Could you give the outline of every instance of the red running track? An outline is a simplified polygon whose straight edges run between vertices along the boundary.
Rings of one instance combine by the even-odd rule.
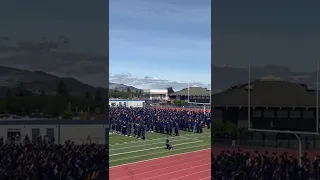
[[[202,150],[200,151],[192,152],[188,153],[160,158],[133,163],[128,164],[114,167],[110,168],[110,180],[165,180],[211,180],[211,154],[210,150]]]

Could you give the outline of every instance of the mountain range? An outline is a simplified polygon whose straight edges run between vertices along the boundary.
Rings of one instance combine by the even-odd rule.
[[[106,95],[108,91],[106,88],[92,86],[84,83],[74,78],[66,77],[59,77],[45,72],[25,70],[10,67],[0,66],[0,96],[4,96],[7,92],[9,88],[13,88],[17,86],[19,82],[23,81],[26,88],[27,89],[35,93],[40,93],[43,89],[48,94],[55,93],[57,85],[60,81],[64,82],[71,94],[83,95],[87,92],[94,93],[100,91],[102,95]],[[267,65],[269,66],[257,67],[251,67],[251,80],[270,75],[282,78],[285,80],[308,85],[311,87],[315,87],[317,79],[317,72],[295,72],[286,67],[273,65]],[[212,91],[220,91],[235,85],[246,83],[248,80],[248,69],[244,68],[238,68],[227,66],[212,66]],[[109,83],[109,90],[122,90],[126,91],[128,88],[132,91],[138,91],[139,89],[132,86],[114,83]]]
[[[23,82],[26,89],[35,93],[40,93],[43,89],[47,94],[51,94],[56,92],[57,85],[61,80],[65,84],[70,94],[79,95],[83,95],[87,92],[94,94],[98,91],[100,91],[101,95],[107,97],[108,92],[107,88],[97,87],[92,86],[88,84],[83,83],[78,80],[74,78],[66,77],[60,77],[44,72],[40,71],[36,71],[24,70],[10,67],[0,66],[0,97],[6,96],[8,89],[17,87],[20,82]],[[136,91],[140,89],[131,86],[121,85],[123,84],[110,83],[109,86],[110,90],[116,89],[121,91],[122,90],[126,91],[129,87],[131,91]]]

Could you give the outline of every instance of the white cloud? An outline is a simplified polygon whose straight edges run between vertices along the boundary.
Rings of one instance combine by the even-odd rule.
[[[130,17],[134,17],[138,19],[148,19],[179,23],[205,23],[210,22],[210,14],[211,10],[210,6],[197,6],[196,3],[192,6],[188,6],[183,4],[175,4],[163,1],[138,0],[110,0],[110,14],[121,16],[125,16],[130,15]]]
[[[105,63],[108,57],[101,56],[94,54],[80,53],[76,52],[54,51],[51,46],[40,46],[44,44],[40,42],[19,42],[15,44],[18,50],[14,50],[13,45],[8,45],[2,46],[2,54],[12,53],[10,56],[0,56],[0,65],[30,70],[41,70],[58,76],[67,77],[73,77],[85,83],[96,86],[107,87],[108,85],[106,77],[107,77],[108,69],[107,64]],[[195,85],[203,87],[208,87],[208,85],[200,82],[197,82],[193,79],[200,79],[195,75],[191,75],[188,73],[179,72],[180,75],[170,72],[164,73],[162,72],[157,74],[149,72],[147,67],[144,71],[146,77],[136,77],[138,71],[140,72],[141,70],[136,69],[134,75],[126,73],[127,74],[119,74],[120,71],[129,72],[130,68],[126,69],[125,67],[132,67],[130,63],[126,62],[118,71],[111,74],[109,80],[114,83],[129,85],[143,89],[151,88],[158,89],[163,89],[168,87],[172,87],[177,90],[188,87],[187,82],[180,82],[183,80],[188,79],[196,82],[190,82],[190,85]],[[51,45],[58,47],[60,43],[52,42]],[[197,73],[198,75],[204,77],[205,73]],[[174,80],[170,78],[174,76]]]
[[[165,89],[169,87],[171,87],[175,90],[180,90],[188,87],[188,82],[179,82],[162,79],[154,77],[146,76],[142,78],[136,77],[134,77],[130,74],[122,73],[124,74],[110,74],[109,77],[109,81],[113,83],[128,85],[136,87],[142,89]],[[208,84],[204,84],[200,82],[189,82],[190,87],[191,86],[197,86],[204,87],[210,89],[210,85]]]
[[[107,62],[109,57],[93,53],[77,52],[64,50],[62,41],[47,41],[47,42],[39,41],[18,41],[13,43],[12,41],[0,42],[4,45],[0,45],[0,65],[27,70],[38,70],[62,77],[72,77],[91,85],[104,87],[108,87],[106,78],[108,74],[108,66]]]

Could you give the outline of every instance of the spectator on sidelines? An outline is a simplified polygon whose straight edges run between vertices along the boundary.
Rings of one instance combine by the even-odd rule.
[[[39,137],[37,141],[31,143],[26,136],[24,142],[17,144],[17,142],[5,143],[0,144],[0,179],[7,180],[5,179],[16,180],[81,180],[85,179],[96,180],[103,180],[108,178],[108,145],[102,146],[94,144],[86,145],[75,145],[73,142],[69,141],[62,145],[53,144],[49,139]]]
[[[318,155],[314,160],[310,160],[307,154],[304,154],[302,158],[302,165],[303,166],[299,167],[298,159],[288,153],[284,153],[278,156],[274,153],[271,154],[267,151],[263,153],[256,152],[252,154],[248,153],[245,153],[240,150],[231,152],[227,151],[223,151],[218,155],[216,156],[212,153],[212,171],[213,179],[217,180],[224,179],[235,179],[246,180],[255,179],[278,180],[308,180],[312,179],[316,180],[320,179],[320,159]]]

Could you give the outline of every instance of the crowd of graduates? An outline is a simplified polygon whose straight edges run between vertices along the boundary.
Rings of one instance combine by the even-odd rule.
[[[164,133],[165,134],[179,136],[179,132],[180,130],[192,132],[197,133],[202,133],[204,128],[210,128],[211,120],[211,116],[210,112],[185,110],[169,109],[145,108],[116,107],[112,107],[109,111],[109,116],[111,129],[112,133],[115,133],[127,136],[131,136],[144,139],[146,138],[146,132]]]
[[[239,149],[236,151],[223,151],[217,155],[212,154],[212,175],[214,180],[226,180],[230,179],[235,180],[320,180],[320,156],[312,157],[308,157],[307,153],[304,154],[301,159],[301,167],[299,164],[299,160],[295,156],[290,154],[286,152],[282,154],[270,153],[266,151],[261,153],[257,151],[253,153],[244,152]]]
[[[50,139],[45,137],[43,138],[40,137],[35,141],[31,143],[27,135],[22,141],[9,140],[7,141],[0,137],[0,179],[3,180],[103,180],[108,179],[108,163],[109,159],[108,154],[108,145],[103,145],[88,144],[86,145],[75,145],[73,142],[69,141],[62,145],[54,144]]]

